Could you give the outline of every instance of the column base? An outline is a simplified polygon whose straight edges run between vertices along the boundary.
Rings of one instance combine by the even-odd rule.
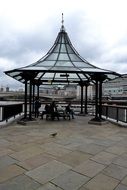
[[[93,118],[87,123],[90,124],[99,125],[103,125],[108,123],[108,121],[102,118],[96,117],[94,118]]]

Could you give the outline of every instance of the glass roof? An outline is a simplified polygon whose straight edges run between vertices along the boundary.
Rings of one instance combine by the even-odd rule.
[[[21,82],[22,82],[26,81],[24,79],[29,77],[33,79],[41,81],[42,83],[50,81],[50,82],[55,83],[63,82],[65,83],[74,82],[78,82],[82,80],[84,81],[86,80],[90,80],[91,76],[91,74],[95,73],[96,74],[107,74],[109,79],[110,77],[109,75],[113,76],[117,75],[117,73],[107,70],[101,69],[91,64],[83,58],[78,53],[73,46],[63,25],[62,25],[57,37],[53,45],[46,55],[44,56],[36,62],[32,64],[25,67],[20,68],[9,71],[4,72],[10,76]]]

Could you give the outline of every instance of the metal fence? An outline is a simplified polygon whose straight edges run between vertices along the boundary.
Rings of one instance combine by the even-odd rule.
[[[107,118],[115,120],[117,122],[121,121],[122,122],[127,123],[127,107],[125,106],[110,105],[103,105],[102,108],[102,115],[106,117]]]
[[[8,119],[14,117],[15,119],[15,116],[22,113],[23,111],[23,104],[21,103],[17,103],[19,104],[12,104],[6,105],[8,104],[3,105],[5,104],[0,105],[0,122],[4,121],[8,121]]]

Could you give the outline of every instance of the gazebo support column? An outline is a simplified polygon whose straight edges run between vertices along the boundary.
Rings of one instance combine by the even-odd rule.
[[[101,74],[97,76],[94,75],[93,79],[95,80],[96,85],[95,104],[95,118],[94,118],[88,122],[91,124],[91,123],[94,124],[100,124],[106,122],[103,118],[102,120],[102,83],[106,78],[106,76]]]
[[[37,97],[39,100],[39,85],[37,85]]]
[[[99,86],[99,118],[102,119],[102,81],[100,81]]]
[[[95,120],[99,120],[98,115],[98,80],[96,80],[96,86],[95,99]]]
[[[81,86],[81,110],[80,114],[83,114],[83,85],[81,83],[80,88]]]
[[[31,110],[32,106],[32,84],[30,80],[29,89],[29,118],[31,121],[32,117],[32,108]]]
[[[79,84],[81,88],[81,110],[80,114],[82,115],[83,114],[83,115],[87,114],[87,88],[89,84],[89,81],[82,81],[80,82],[79,83]],[[84,102],[83,99],[83,89],[85,85],[85,108],[83,113],[83,102]]]
[[[85,84],[85,111],[84,109],[85,114],[88,114],[87,107],[87,101],[88,103],[87,96],[88,88],[88,84]]]
[[[33,89],[32,87],[33,92],[32,99],[32,111],[34,114],[34,107],[35,95],[35,85],[33,83]]]
[[[24,117],[26,120],[27,116],[27,80],[25,80],[25,95],[24,108]]]

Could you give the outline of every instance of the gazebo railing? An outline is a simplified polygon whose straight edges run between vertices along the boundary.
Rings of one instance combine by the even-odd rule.
[[[125,106],[110,105],[103,105],[102,108],[102,116],[105,116],[107,120],[108,119],[112,119],[116,121],[116,122],[120,122],[127,123],[127,107]]]
[[[23,111],[23,103],[19,103],[15,104],[8,104],[10,105],[4,104],[0,105],[0,122],[5,121],[7,122],[8,120],[9,119],[13,117],[14,118],[19,114],[20,115]]]

